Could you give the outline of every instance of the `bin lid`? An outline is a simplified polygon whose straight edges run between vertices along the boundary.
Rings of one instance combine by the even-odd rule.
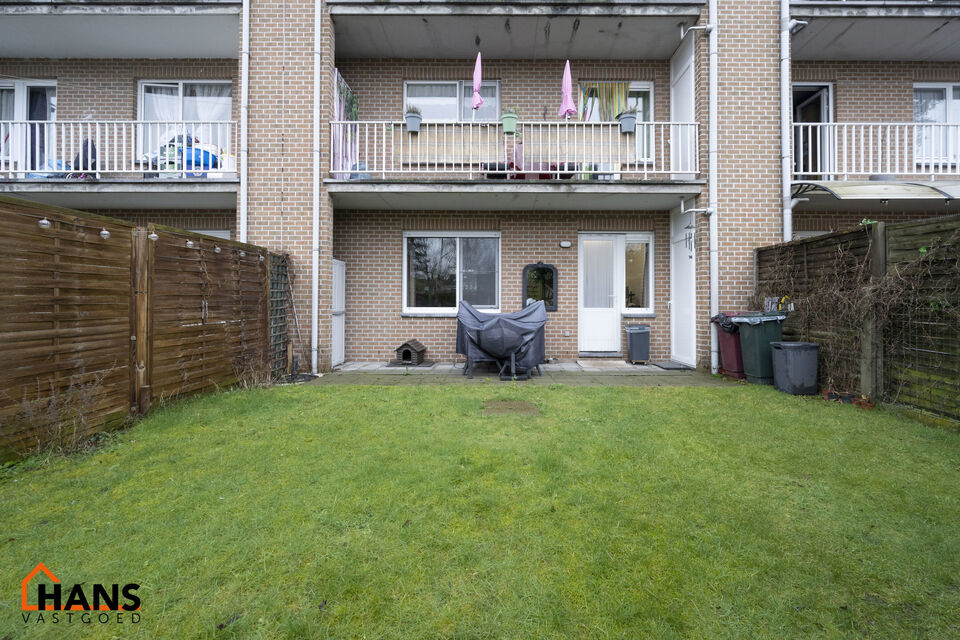
[[[650,324],[631,324],[626,326],[626,331],[630,333],[649,332],[650,330]]]
[[[790,349],[797,350],[816,349],[820,347],[819,343],[805,342],[794,342],[774,341],[770,343],[771,348],[782,349]]]
[[[735,323],[757,325],[765,322],[782,321],[786,319],[786,314],[782,312],[747,312],[730,317],[730,320]]]

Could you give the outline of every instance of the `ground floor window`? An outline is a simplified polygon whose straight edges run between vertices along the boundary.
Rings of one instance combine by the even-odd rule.
[[[463,300],[478,308],[499,309],[500,235],[494,232],[405,232],[403,239],[403,306],[405,312],[455,312],[459,301]]]
[[[627,234],[625,241],[624,260],[625,306],[627,312],[653,312],[653,267],[652,263],[653,249],[653,234],[649,233]]]

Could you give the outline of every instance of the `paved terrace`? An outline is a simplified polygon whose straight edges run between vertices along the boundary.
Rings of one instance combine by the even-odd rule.
[[[544,375],[533,375],[530,380],[518,383],[539,385],[560,384],[583,386],[631,386],[635,387],[658,386],[724,386],[736,384],[733,380],[697,371],[685,370],[666,370],[654,365],[633,365],[617,360],[578,360],[580,361],[540,365]],[[489,384],[500,383],[495,366],[487,364],[476,364],[473,380],[463,375],[463,363],[447,363],[415,367],[391,366],[381,363],[348,363],[327,374],[314,380],[309,384],[352,384],[385,385],[413,384],[418,385],[461,384]]]

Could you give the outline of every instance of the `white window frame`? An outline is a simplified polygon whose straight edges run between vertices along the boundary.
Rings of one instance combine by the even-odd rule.
[[[953,98],[954,89],[960,88],[960,83],[950,82],[913,83],[914,93],[913,97],[915,101],[915,89],[943,89],[945,97],[945,121],[941,123],[916,123],[915,111],[913,117],[915,124],[931,124],[960,125],[960,110],[959,108],[955,119],[953,112],[953,103],[960,101]],[[943,164],[957,164],[960,160],[960,149],[957,149],[953,137],[949,136],[947,140],[947,146],[946,150],[941,149],[941,154],[934,155],[918,154],[921,146],[921,141],[915,139],[914,145],[915,161],[916,165]]]
[[[223,122],[232,121],[233,115],[233,81],[228,79],[215,80],[205,79],[201,80],[183,79],[184,80],[167,79],[165,80],[141,80],[138,82],[137,111],[137,116],[138,120],[143,120],[143,109],[144,87],[147,85],[178,85],[178,120],[183,122],[184,84],[218,84],[231,86],[231,114],[229,119]]]
[[[456,301],[458,305],[462,298],[462,283],[460,238],[496,238],[498,251],[497,262],[497,303],[495,308],[482,308],[484,313],[500,313],[502,293],[502,244],[500,231],[404,231],[402,235],[402,310],[403,314],[420,315],[455,315],[459,307],[411,307],[407,306],[408,282],[407,240],[412,237],[435,238],[457,238],[456,252]]]
[[[408,104],[408,85],[456,85],[457,105],[457,113],[455,119],[436,119],[430,120],[424,119],[423,122],[428,123],[448,123],[471,122],[471,119],[462,119],[463,106],[464,96],[463,97],[464,86],[468,86],[472,88],[473,84],[472,80],[449,81],[410,80],[412,81],[404,81],[403,94],[403,108],[405,111]],[[497,92],[497,114],[495,120],[485,120],[481,122],[493,122],[498,121],[502,112],[502,93],[500,80],[484,80],[482,84],[495,84]]]
[[[14,108],[13,121],[28,121],[28,106],[29,88],[58,88],[57,80],[41,79],[24,79],[14,80],[0,79],[0,88],[13,89],[14,93]],[[0,159],[5,163],[25,163],[29,151],[25,140],[20,136],[15,136],[11,131],[10,138],[4,145],[0,140]],[[45,149],[55,149],[57,144],[57,127],[52,127],[47,132],[45,143]],[[55,103],[49,122],[57,122],[57,107]]]
[[[623,285],[620,292],[622,315],[627,317],[632,316],[648,316],[654,314],[655,304],[655,279],[654,274],[656,270],[654,232],[632,232],[624,235],[623,254],[620,260],[623,271]],[[647,285],[649,293],[649,307],[626,307],[626,247],[628,243],[648,243],[649,266],[647,274]]]

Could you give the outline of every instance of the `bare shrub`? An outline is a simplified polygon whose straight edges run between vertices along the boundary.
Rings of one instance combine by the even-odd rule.
[[[237,387],[243,389],[262,388],[271,386],[275,381],[269,352],[263,351],[253,354],[247,354],[237,359],[234,365],[234,369],[237,379]]]
[[[80,373],[71,377],[67,386],[60,389],[52,378],[45,384],[38,379],[35,392],[22,398],[14,415],[5,421],[3,432],[29,434],[19,445],[21,455],[44,454],[64,455],[94,447],[99,437],[90,433],[97,425],[93,423],[97,405],[106,395],[104,381],[114,369],[90,374]]]

